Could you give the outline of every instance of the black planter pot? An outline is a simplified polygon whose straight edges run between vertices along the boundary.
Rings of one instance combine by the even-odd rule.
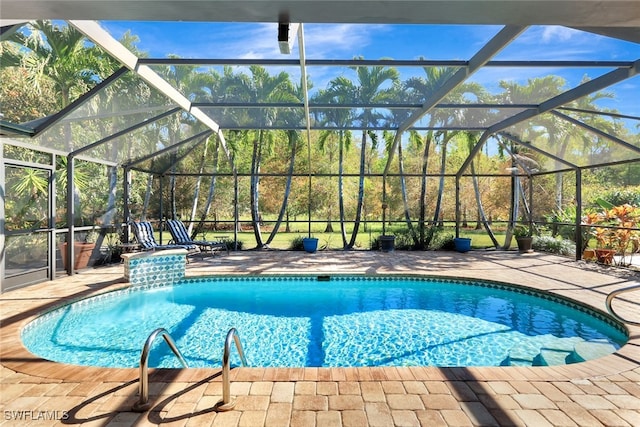
[[[391,235],[383,235],[379,237],[380,247],[380,249],[384,252],[390,252],[394,251],[395,247],[395,236]]]
[[[526,253],[533,252],[532,245],[532,237],[519,237],[517,238],[516,239],[517,243],[519,252],[522,253]]]

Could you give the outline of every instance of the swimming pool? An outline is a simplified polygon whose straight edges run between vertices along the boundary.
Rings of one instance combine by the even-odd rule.
[[[122,367],[138,367],[141,348],[150,333],[160,326],[168,330],[191,367],[221,367],[222,351],[227,331],[234,326],[238,331],[250,366],[275,367],[404,366],[480,366],[556,364],[591,358],[619,348],[628,338],[622,327],[607,316],[560,298],[501,283],[424,277],[346,276],[266,277],[221,277],[189,279],[167,286],[131,287],[76,302],[45,314],[27,325],[22,332],[23,342],[29,351],[45,359],[79,365]],[[162,340],[156,340],[148,364],[155,367],[179,367],[179,363]],[[236,354],[232,351],[232,364],[240,364]]]

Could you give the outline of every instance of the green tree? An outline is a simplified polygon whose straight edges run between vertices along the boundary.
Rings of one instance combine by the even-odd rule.
[[[288,73],[284,72],[271,76],[264,67],[254,65],[249,67],[251,75],[240,73],[235,75],[235,79],[229,81],[227,90],[232,91],[243,101],[256,104],[274,102],[301,102],[296,95]],[[256,108],[253,119],[257,129],[257,134],[253,141],[252,154],[250,190],[251,196],[250,200],[252,221],[257,247],[261,248],[265,246],[260,228],[261,216],[259,204],[260,170],[263,155],[273,140],[273,135],[263,129],[277,122],[278,109],[269,107]]]
[[[338,85],[333,85],[329,88],[339,93],[346,99],[351,99],[359,105],[365,106],[374,103],[383,103],[394,99],[395,87],[399,81],[399,74],[397,69],[383,66],[351,66],[350,68],[355,71],[357,80],[355,83],[347,79],[336,81]],[[345,248],[350,250],[355,245],[362,218],[365,190],[365,172],[367,161],[367,150],[366,146],[367,138],[370,134],[369,127],[377,125],[386,119],[378,110],[368,107],[363,109],[356,117],[363,127],[360,151],[360,166],[357,203],[354,227],[349,241]],[[357,60],[363,60],[359,56]]]
[[[321,109],[316,113],[320,122],[324,125],[335,129],[321,131],[318,140],[319,147],[322,152],[332,152],[329,147],[329,142],[333,136],[337,136],[338,140],[338,178],[337,176],[339,219],[343,248],[348,246],[345,225],[344,192],[344,164],[345,150],[349,150],[352,144],[352,133],[344,128],[350,126],[354,117],[352,108],[330,108]],[[341,105],[352,101],[353,97],[351,91],[347,90],[351,84],[349,80],[342,76],[336,78],[330,82],[328,89],[319,91],[315,99],[318,103],[334,104]],[[331,219],[331,211],[329,211],[328,225]]]
[[[423,147],[419,205],[418,232],[417,241],[415,242],[416,246],[427,249],[432,233],[427,233],[426,222],[427,177],[429,158],[433,141],[437,134],[432,130],[428,130],[424,136],[420,137],[417,133],[413,132],[410,141],[415,144]],[[456,70],[448,67],[423,67],[426,77],[414,77],[410,78],[403,83],[408,99],[414,100],[421,103],[424,102],[444,84],[448,80],[452,77]],[[446,120],[442,114],[435,114],[431,113],[429,120],[429,127],[433,129],[440,120]],[[446,160],[446,144],[443,144],[441,167],[444,167]],[[436,221],[439,214],[438,208],[436,209],[434,215]],[[443,181],[441,181],[441,188],[443,185]]]

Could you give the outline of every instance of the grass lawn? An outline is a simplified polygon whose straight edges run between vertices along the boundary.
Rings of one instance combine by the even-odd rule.
[[[343,249],[342,240],[339,229],[339,224],[334,224],[334,233],[324,233],[324,224],[317,224],[317,230],[312,230],[312,237],[319,238],[319,249]],[[269,245],[270,248],[279,249],[290,249],[294,239],[298,238],[307,237],[308,233],[306,229],[292,232],[279,231]],[[371,248],[371,243],[383,233],[378,223],[374,226],[369,226],[365,232],[362,225],[360,231],[356,240],[355,249],[367,250]],[[484,230],[465,229],[461,232],[460,237],[472,238],[472,248],[477,249],[481,249],[489,247],[493,247],[492,241]],[[238,240],[242,242],[243,250],[256,248],[256,240],[253,231],[244,231],[238,233]],[[232,231],[224,231],[222,232],[207,232],[205,235],[206,240],[217,240],[221,238],[233,239],[234,235]],[[262,229],[262,236],[263,241],[267,240],[270,234],[270,230]],[[454,228],[447,227],[442,233],[453,236],[455,232]],[[496,233],[497,240],[502,244],[504,240],[504,232]],[[351,237],[351,229],[347,229],[347,242]],[[392,234],[388,229],[386,234]]]

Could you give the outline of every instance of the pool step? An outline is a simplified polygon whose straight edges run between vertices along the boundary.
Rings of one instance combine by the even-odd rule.
[[[572,349],[541,348],[539,358],[541,365],[539,366],[554,366],[568,364],[573,363],[577,363],[571,357],[575,351]]]
[[[615,352],[616,348],[609,342],[603,339],[586,341],[575,344],[572,357],[579,361],[590,360],[606,356]]]
[[[500,366],[555,366],[583,362],[586,360],[596,359],[614,353],[617,349],[606,340],[593,340],[578,342],[571,346],[562,346],[562,348],[552,348],[544,347],[538,350],[519,348],[515,348],[509,351],[509,353],[501,362]]]
[[[506,357],[501,363],[501,366],[542,366],[539,354],[534,351],[521,348],[515,348],[510,350],[508,355]]]

